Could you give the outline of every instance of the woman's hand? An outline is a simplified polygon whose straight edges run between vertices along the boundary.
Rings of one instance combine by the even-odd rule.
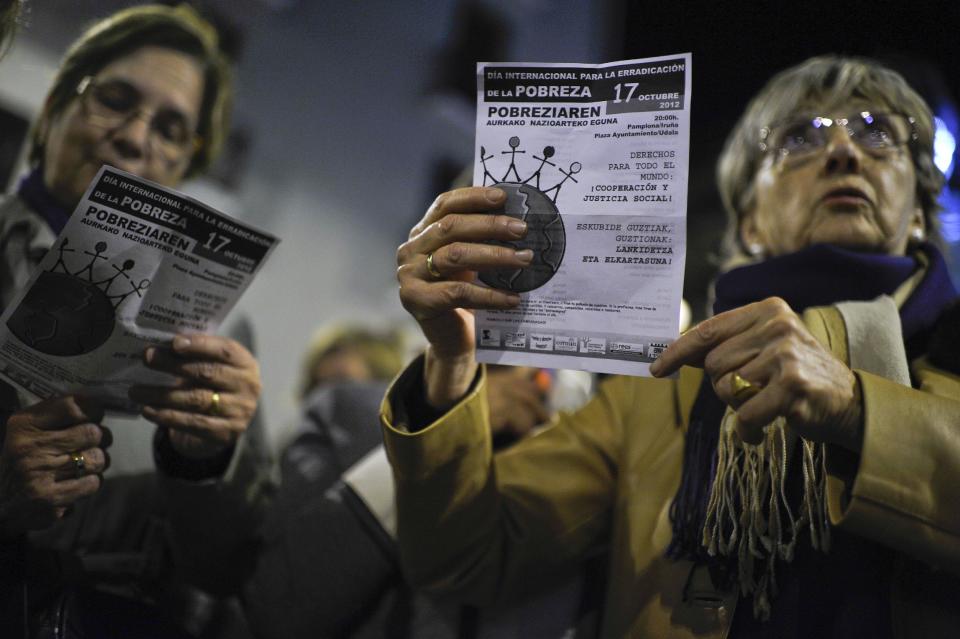
[[[73,396],[47,399],[11,415],[7,422],[0,462],[0,533],[7,536],[47,527],[64,515],[65,509],[80,498],[96,493],[102,482],[100,475],[110,464],[106,449],[112,441],[109,431],[98,424],[103,419],[103,409],[95,401]]]
[[[781,298],[768,299],[720,314],[699,324],[676,340],[651,367],[651,373],[659,377],[671,374],[684,365],[702,366],[709,377],[719,398],[736,410],[741,438],[748,443],[758,443],[762,437],[762,428],[777,417],[785,417],[789,426],[806,439],[838,444],[859,453],[862,441],[862,412],[856,378],[850,369],[827,350],[808,332],[801,320]],[[756,388],[735,394],[735,374]]]
[[[399,247],[397,253],[399,292],[402,305],[417,321],[428,342],[425,370],[428,402],[436,408],[447,407],[465,394],[476,373],[474,324],[470,309],[504,309],[516,307],[521,300],[516,294],[473,284],[476,271],[523,268],[530,264],[533,256],[530,250],[515,251],[509,248],[481,243],[486,240],[519,240],[526,234],[526,224],[510,216],[481,214],[504,205],[506,194],[498,188],[472,187],[444,193],[436,199],[420,222],[411,230],[408,241]],[[432,255],[433,274],[426,261]]]
[[[170,442],[180,454],[193,459],[211,458],[233,445],[248,426],[256,410],[261,388],[258,362],[247,349],[234,340],[221,336],[202,334],[176,335],[169,347],[148,347],[144,353],[145,364],[151,369],[172,374],[176,379],[172,386],[132,386],[129,398],[143,406],[143,416],[158,425],[169,428]]]

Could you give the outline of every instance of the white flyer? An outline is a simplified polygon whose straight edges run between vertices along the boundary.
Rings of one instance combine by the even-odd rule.
[[[649,366],[678,334],[685,258],[691,79],[690,53],[600,64],[479,63],[474,185],[501,187],[509,196],[501,212],[528,222],[528,233],[522,241],[494,243],[535,252],[532,264],[524,269],[481,272],[481,283],[521,294],[521,306],[508,311],[476,312],[477,358],[482,362],[578,369],[616,374],[647,375]]]
[[[0,317],[0,376],[40,398],[80,391],[121,412],[138,412],[126,395],[131,384],[170,384],[170,376],[147,369],[141,361],[146,345],[168,343],[176,332],[213,332],[244,291],[279,240],[180,193],[106,165],[97,174],[63,230],[27,284]]]

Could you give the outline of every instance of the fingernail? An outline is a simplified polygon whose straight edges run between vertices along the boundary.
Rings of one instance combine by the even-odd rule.
[[[508,228],[510,232],[517,236],[523,236],[526,232],[527,228],[527,224],[520,220],[512,219],[508,224]]]
[[[187,348],[191,345],[191,341],[188,337],[181,335],[176,335],[173,340],[173,348],[176,350],[182,350]]]
[[[651,363],[649,370],[652,375],[656,376],[661,368],[661,361],[658,359]]]
[[[145,350],[144,357],[145,361],[149,364],[152,363],[156,355],[156,349],[153,347],[149,347]]]
[[[515,251],[515,257],[519,260],[525,263],[531,262],[533,258],[533,251],[530,249],[524,249]]]
[[[508,296],[508,301],[510,304],[515,306],[520,304],[521,300],[520,296],[518,295],[513,294]]]
[[[504,199],[505,193],[501,189],[495,188],[488,188],[485,192],[486,199],[491,203],[498,203]]]

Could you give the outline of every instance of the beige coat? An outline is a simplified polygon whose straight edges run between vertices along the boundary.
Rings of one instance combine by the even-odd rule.
[[[402,561],[413,583],[435,594],[447,594],[483,605],[504,600],[571,568],[593,549],[609,542],[610,567],[601,634],[605,637],[725,637],[737,600],[725,593],[698,592],[705,579],[690,563],[667,560],[663,554],[672,536],[668,510],[680,481],[685,427],[703,372],[684,368],[676,379],[611,378],[581,411],[557,418],[552,427],[495,457],[491,454],[483,375],[473,391],[434,424],[411,435],[397,409],[402,393],[423,392],[417,363],[400,376],[384,400],[382,417],[387,451],[395,472]],[[921,388],[914,389],[853,367],[862,387],[865,429],[859,465],[827,449],[829,514],[834,525],[899,550],[891,605],[896,637],[951,637],[960,626],[960,475],[960,378],[919,363],[913,369]],[[892,313],[867,312],[873,323],[878,315],[889,326],[848,332],[849,319],[835,308],[812,309],[803,314],[807,327],[841,359],[858,361],[857,350],[875,348],[878,330],[894,337],[891,357],[904,359],[895,306],[886,298]],[[918,579],[938,582],[941,601],[919,600],[908,586]],[[854,334],[865,335],[874,346],[857,344]]]

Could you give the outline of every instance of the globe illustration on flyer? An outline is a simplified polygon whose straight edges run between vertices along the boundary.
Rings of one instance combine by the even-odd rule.
[[[106,242],[97,242],[92,249],[73,248],[65,236],[53,250],[58,251],[58,260],[51,269],[40,273],[7,323],[9,330],[20,340],[32,349],[48,355],[68,357],[90,353],[109,339],[116,325],[116,310],[131,294],[140,297],[149,286],[150,279],[134,279],[135,261],[128,259],[119,264],[112,263],[107,254],[108,246]],[[80,268],[71,270],[78,263]]]
[[[524,239],[513,241],[490,240],[489,243],[510,248],[514,250],[531,249],[534,255],[532,263],[527,268],[486,271],[479,275],[480,280],[490,286],[520,293],[538,289],[547,283],[559,270],[566,247],[566,236],[562,218],[556,203],[562,185],[568,180],[577,181],[574,176],[583,169],[579,162],[572,162],[566,170],[551,160],[557,153],[553,146],[545,146],[539,155],[533,154],[532,158],[539,163],[535,170],[523,179],[517,167],[517,156],[527,152],[520,148],[520,137],[514,136],[508,140],[509,151],[502,151],[500,155],[510,155],[510,163],[501,177],[493,176],[487,162],[496,156],[480,146],[480,161],[484,170],[484,185],[499,188],[507,194],[503,208],[492,212],[523,220],[529,229]],[[545,187],[541,185],[544,169],[548,166],[565,176],[553,186]]]

